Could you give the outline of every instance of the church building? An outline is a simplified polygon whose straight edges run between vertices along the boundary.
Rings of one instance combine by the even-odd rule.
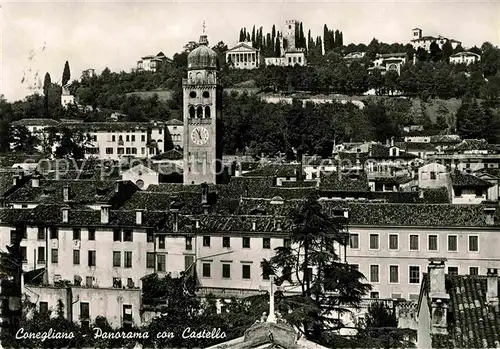
[[[199,46],[188,55],[188,78],[183,80],[183,89],[184,135],[183,139],[184,161],[183,175],[185,185],[206,183],[215,184],[222,172],[222,126],[222,87],[218,82],[219,59],[217,53],[208,47],[207,35],[203,32],[200,37]]]

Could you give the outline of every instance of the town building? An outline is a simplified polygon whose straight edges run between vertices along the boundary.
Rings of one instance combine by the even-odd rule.
[[[307,64],[306,60],[305,51],[304,49],[296,47],[295,39],[295,35],[298,28],[299,22],[295,20],[286,20],[284,30],[279,36],[280,48],[280,53],[279,57],[266,57],[264,60],[266,66],[293,66],[297,65],[304,66]]]
[[[67,108],[67,106],[71,104],[75,104],[75,97],[72,95],[71,94],[67,85],[62,87],[61,101],[61,105],[63,108]]]
[[[393,54],[377,54],[375,59],[372,63],[372,66],[367,70],[372,71],[375,69],[379,70],[383,76],[390,71],[395,71],[399,75],[401,71],[401,67],[406,63],[406,53],[395,53]]]
[[[475,53],[471,52],[461,52],[451,55],[449,59],[451,64],[465,64],[467,65],[475,63],[480,61],[481,60],[481,56]]]
[[[436,42],[441,50],[441,48],[448,40],[454,50],[458,46],[462,46],[462,42],[452,39],[444,37],[440,35],[436,37],[434,36],[422,36],[422,29],[418,28],[414,28],[412,31],[413,35],[412,39],[410,42],[413,46],[416,51],[418,48],[422,48],[429,52],[431,43]]]
[[[252,42],[239,42],[238,44],[230,49],[225,53],[226,57],[226,61],[229,67],[237,69],[254,69],[259,68],[261,61],[260,50],[253,48]]]
[[[165,56],[166,55],[162,52],[157,53],[159,54],[154,55],[150,55],[142,57],[141,59],[137,61],[137,70],[140,71],[151,71],[155,72],[159,70],[159,69],[163,64],[171,62],[171,60]]]

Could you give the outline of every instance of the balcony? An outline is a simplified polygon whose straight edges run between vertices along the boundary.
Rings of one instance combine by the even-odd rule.
[[[212,123],[212,119],[210,118],[188,118],[188,124],[195,125],[208,125]]]

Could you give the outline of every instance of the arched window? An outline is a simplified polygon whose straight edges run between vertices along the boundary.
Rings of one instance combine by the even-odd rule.
[[[207,106],[205,108],[205,118],[209,118],[211,117],[210,108],[211,107]]]
[[[197,109],[197,117],[199,118],[203,118],[203,109],[200,105]]]
[[[190,118],[194,118],[196,117],[195,110],[194,106],[190,106],[189,110]]]

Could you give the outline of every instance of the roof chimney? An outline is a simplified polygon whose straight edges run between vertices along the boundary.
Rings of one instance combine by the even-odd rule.
[[[498,306],[499,302],[498,291],[498,269],[494,268],[488,268],[487,273],[487,301],[490,305],[497,306]]]
[[[109,223],[110,209],[111,206],[109,205],[104,205],[102,206],[101,207],[101,223],[103,224],[107,224]]]
[[[201,185],[202,191],[201,202],[203,205],[208,203],[208,187],[207,183],[202,183]]]
[[[430,298],[441,298],[446,296],[445,281],[445,266],[446,258],[429,258],[429,263],[428,270],[430,283],[429,294]]]
[[[69,208],[67,207],[63,207],[62,210],[62,222],[64,223],[68,223],[69,221]]]
[[[138,225],[142,225],[143,219],[143,210],[136,210],[136,224]]]
[[[69,185],[65,185],[63,188],[63,200],[64,202],[68,202],[69,200],[70,193],[70,189]]]
[[[33,177],[31,181],[32,187],[34,188],[38,188],[39,186],[40,179],[37,177]]]
[[[173,222],[173,232],[178,232],[178,226],[179,214],[179,210],[175,208],[173,209],[171,209],[171,211],[173,214],[174,221]]]
[[[20,178],[20,176],[18,175],[14,175],[13,178],[13,186],[17,186],[19,182]]]
[[[432,323],[431,334],[441,334],[445,335],[448,333],[447,326],[447,315],[449,295],[446,293],[445,278],[445,264],[446,258],[430,258],[428,268],[430,284],[429,291],[429,297],[431,300],[431,321]]]

